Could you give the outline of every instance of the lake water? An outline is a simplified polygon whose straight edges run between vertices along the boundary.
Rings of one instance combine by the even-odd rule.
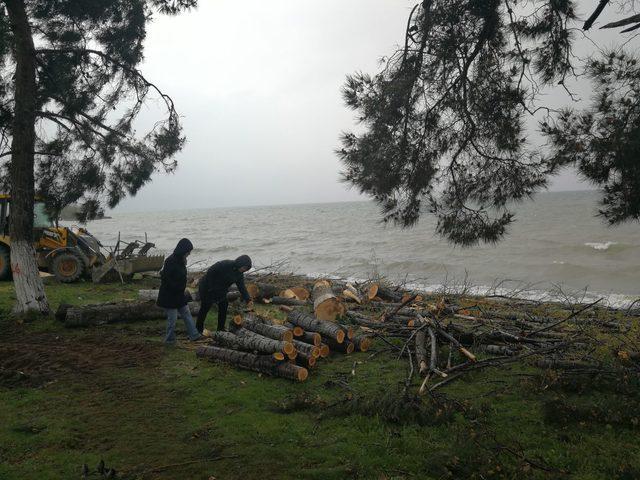
[[[499,284],[502,293],[526,285],[528,290],[522,296],[536,297],[559,286],[568,293],[586,289],[590,293],[585,300],[605,294],[611,304],[619,306],[640,297],[640,224],[632,223],[613,228],[606,226],[601,218],[595,216],[599,194],[592,191],[578,192],[553,192],[540,194],[535,201],[518,206],[516,210],[516,222],[505,239],[496,245],[467,248],[454,247],[434,235],[434,219],[426,215],[414,229],[404,230],[381,224],[377,206],[371,202],[364,202],[204,209],[180,211],[133,213],[112,213],[113,218],[92,222],[86,227],[105,244],[114,244],[119,231],[128,240],[144,238],[145,231],[159,249],[170,252],[181,237],[189,237],[196,246],[189,263],[198,262],[193,268],[203,267],[218,260],[249,253],[257,267],[287,260],[286,271],[312,275],[331,275],[350,278],[366,278],[377,272],[393,281],[406,281],[422,289],[433,290],[444,284],[451,286],[472,283],[480,294]]]

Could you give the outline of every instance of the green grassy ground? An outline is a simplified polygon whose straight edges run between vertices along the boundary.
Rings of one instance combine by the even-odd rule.
[[[640,479],[640,389],[632,378],[608,380],[595,376],[565,377],[524,365],[484,370],[444,388],[442,398],[406,398],[401,395],[407,363],[386,352],[371,352],[331,357],[315,368],[306,383],[296,384],[199,360],[184,341],[182,349],[162,346],[163,321],[68,330],[52,319],[31,319],[19,324],[7,314],[13,302],[11,283],[0,283],[0,479],[79,479],[84,462],[93,469],[101,459],[117,470],[119,479],[353,479],[529,478]],[[141,284],[96,286],[84,282],[73,286],[49,285],[46,292],[54,308],[61,302],[80,304],[134,298]],[[213,312],[207,322],[215,325]]]

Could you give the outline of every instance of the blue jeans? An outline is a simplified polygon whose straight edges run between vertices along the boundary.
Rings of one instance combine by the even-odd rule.
[[[175,325],[179,313],[184,322],[190,340],[198,340],[201,336],[197,330],[190,312],[188,305],[186,305],[178,309],[165,309],[167,316],[167,328],[165,342],[171,344],[176,343]]]

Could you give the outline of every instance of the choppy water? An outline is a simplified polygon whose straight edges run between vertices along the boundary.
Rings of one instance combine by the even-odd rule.
[[[586,289],[594,295],[608,294],[611,303],[619,305],[640,297],[640,226],[636,223],[610,228],[595,216],[598,192],[553,192],[539,195],[536,200],[517,207],[517,220],[505,240],[494,246],[467,248],[453,247],[433,234],[434,220],[426,216],[415,229],[404,230],[382,225],[376,204],[369,202],[230,208],[144,213],[113,213],[113,218],[90,223],[87,228],[106,244],[113,244],[119,231],[128,239],[143,238],[145,231],[160,249],[170,251],[180,237],[189,237],[196,247],[189,261],[205,261],[200,266],[246,253],[252,257],[256,265],[267,265],[285,259],[289,262],[287,270],[309,274],[330,274],[345,277],[364,278],[376,271],[392,280],[406,280],[430,289],[442,284],[460,284],[465,276],[482,291],[502,280],[514,281],[503,286],[509,289],[518,282],[531,284],[534,290],[547,291],[558,283],[568,291]]]

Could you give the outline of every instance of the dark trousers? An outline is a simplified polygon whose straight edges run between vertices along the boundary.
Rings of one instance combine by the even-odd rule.
[[[226,299],[217,302],[213,300],[201,297],[201,304],[197,319],[196,328],[201,333],[203,332],[205,319],[213,303],[217,303],[218,311],[218,331],[222,331],[225,330],[226,317],[229,303]]]

